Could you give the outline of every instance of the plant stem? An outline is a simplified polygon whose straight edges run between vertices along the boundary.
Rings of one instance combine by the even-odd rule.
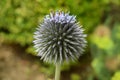
[[[55,80],[60,80],[60,73],[61,69],[60,71],[61,67],[61,64],[60,63],[56,63],[56,67],[55,74]]]

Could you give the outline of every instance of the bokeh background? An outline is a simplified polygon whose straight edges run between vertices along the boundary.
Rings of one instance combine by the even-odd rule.
[[[50,64],[44,63],[37,57],[33,47],[33,42],[32,44],[33,37],[33,33],[38,24],[41,22],[46,14],[49,14],[50,11],[62,10],[66,12],[70,12],[70,14],[78,16],[77,17],[77,21],[81,23],[83,26],[88,37],[87,36],[88,45],[84,54],[79,58],[78,62],[68,64],[64,63],[62,67],[61,78],[61,80],[120,80],[120,0],[0,0],[0,80],[53,80],[55,68],[53,64]]]

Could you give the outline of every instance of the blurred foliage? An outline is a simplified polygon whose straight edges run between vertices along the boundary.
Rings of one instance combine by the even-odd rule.
[[[79,75],[77,74],[71,74],[71,80],[81,80]]]
[[[120,65],[120,15],[120,0],[22,0],[24,1],[18,0],[1,0],[0,3],[0,45],[1,43],[14,44],[18,44],[22,46],[23,47],[25,47],[27,52],[32,54],[35,55],[32,42],[33,38],[33,33],[38,24],[41,22],[45,15],[49,13],[52,10],[63,10],[67,12],[70,11],[70,13],[75,15],[77,16],[77,20],[82,24],[85,29],[85,30],[88,35],[88,39],[87,37],[88,43],[88,49],[90,49],[88,54],[91,54],[92,58],[91,66],[93,69],[93,73],[91,73],[89,77],[86,77],[86,80],[120,80],[119,75],[120,77],[120,71],[119,73]],[[47,65],[49,66],[44,65],[41,69],[41,71],[47,73],[45,74],[49,75],[53,74],[54,68],[53,66]],[[82,76],[80,76],[77,74],[72,74],[71,77],[72,80],[82,80]],[[64,65],[63,70],[68,69],[71,67],[65,66]]]
[[[114,75],[111,80],[120,80],[120,71],[117,71]]]
[[[32,46],[30,46],[32,43],[33,37],[33,33],[35,30],[35,29],[39,23],[40,22],[41,22],[45,15],[49,13],[52,10],[59,10],[70,11],[71,13],[72,14],[77,15],[78,21],[80,21],[83,26],[84,24],[85,30],[86,28],[86,33],[91,32],[89,31],[93,30],[94,26],[99,23],[103,14],[104,9],[105,5],[106,7],[107,1],[105,2],[104,0],[98,1],[100,0],[90,0],[92,1],[86,0],[75,0],[77,1],[69,0],[45,0],[47,1],[41,0],[26,0],[22,1],[18,0],[3,0],[1,1],[0,2],[0,36],[1,42],[13,43],[17,43],[23,46],[30,45],[27,47],[29,48],[25,50],[30,53],[34,51],[33,50]]]

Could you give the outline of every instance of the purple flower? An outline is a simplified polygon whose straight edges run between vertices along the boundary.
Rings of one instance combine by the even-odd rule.
[[[86,34],[83,33],[84,30],[82,28],[76,21],[76,16],[70,15],[68,14],[70,13],[66,13],[58,11],[56,12],[52,12],[48,15],[46,15],[43,22],[39,25],[37,29],[34,33],[34,39],[33,44],[34,42],[34,47],[36,48],[36,52],[38,52],[38,56],[41,56],[41,59],[46,62],[55,63],[62,63],[64,61],[74,61],[78,59],[79,57],[83,52],[87,42],[86,43],[86,39],[85,41]]]

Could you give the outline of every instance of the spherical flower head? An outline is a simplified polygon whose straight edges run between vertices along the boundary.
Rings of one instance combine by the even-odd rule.
[[[85,41],[86,34],[83,33],[84,30],[82,28],[79,24],[80,23],[76,22],[76,17],[73,15],[69,15],[69,13],[66,13],[59,11],[56,12],[52,12],[48,15],[46,15],[43,22],[39,25],[37,29],[34,33],[34,39],[33,44],[34,42],[34,46],[36,49],[37,55],[40,56],[43,61],[51,63],[61,63],[65,61],[69,62],[70,61],[74,61],[78,59],[81,55],[83,52],[87,42],[86,43],[86,39]]]

